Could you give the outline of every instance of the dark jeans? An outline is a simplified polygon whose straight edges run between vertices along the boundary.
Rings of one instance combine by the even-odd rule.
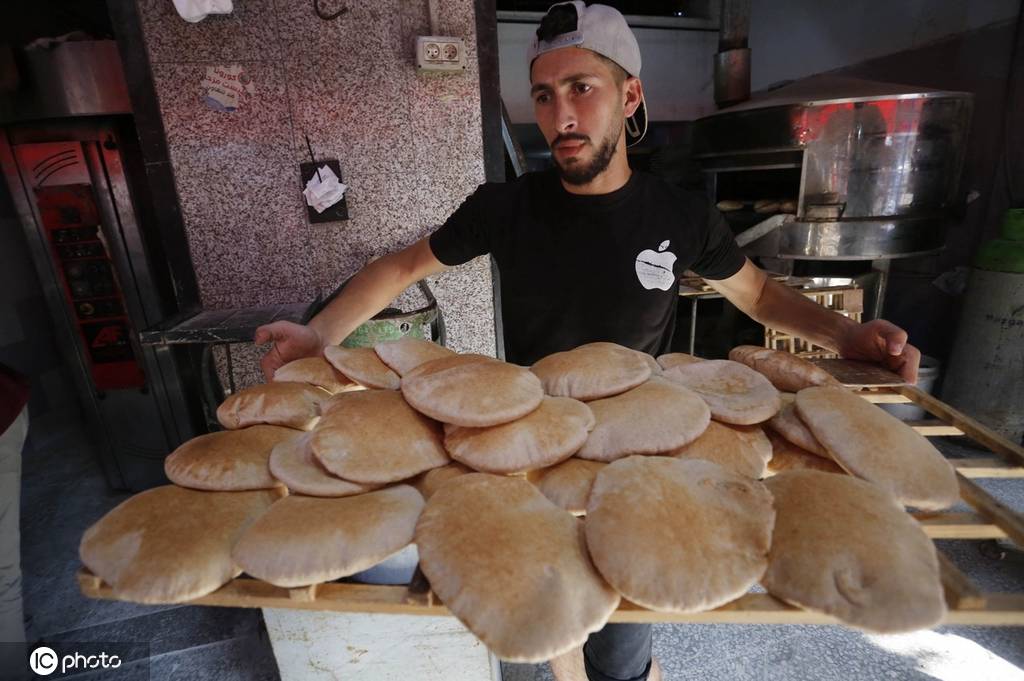
[[[652,624],[608,623],[603,629],[590,635],[584,646],[584,659],[587,676],[590,681],[644,681],[647,677],[651,667],[652,633]]]

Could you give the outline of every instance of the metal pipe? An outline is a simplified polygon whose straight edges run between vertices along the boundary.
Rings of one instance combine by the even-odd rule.
[[[715,56],[714,77],[715,100],[717,105],[722,108],[747,100],[750,96],[750,66],[751,54],[748,44],[751,4],[751,0],[722,0],[720,22],[719,49]]]

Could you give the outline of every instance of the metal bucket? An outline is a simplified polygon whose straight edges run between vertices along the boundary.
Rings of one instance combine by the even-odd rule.
[[[935,358],[928,356],[922,356],[916,387],[928,394],[933,394],[933,390],[941,371],[941,363]],[[879,404],[881,408],[901,420],[908,421],[923,420],[926,416],[926,411],[912,402],[901,404]]]

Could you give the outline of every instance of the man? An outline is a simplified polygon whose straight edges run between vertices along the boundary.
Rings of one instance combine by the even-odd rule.
[[[28,432],[28,410],[29,384],[27,379],[0,362],[0,680],[21,678],[28,673],[23,614],[20,560],[20,545],[19,512],[22,462],[22,448]]]
[[[740,253],[726,224],[704,197],[683,192],[652,176],[630,171],[626,156],[627,137],[638,140],[646,126],[639,48],[623,17],[613,8],[576,1],[553,6],[543,19],[530,51],[531,89],[537,122],[551,150],[556,170],[529,174],[511,183],[481,185],[434,235],[369,264],[351,280],[345,290],[305,327],[281,321],[256,330],[256,343],[274,342],[261,364],[268,377],[286,361],[319,354],[325,345],[339,343],[414,282],[487,253],[493,254],[499,269],[507,361],[528,365],[548,354],[593,341],[612,341],[656,355],[669,350],[677,299],[677,278],[687,269],[697,272],[737,307],[761,323],[790,332],[852,358],[880,362],[914,382],[920,357],[902,329],[882,320],[859,324],[826,309],[768,278]],[[618,623],[592,635],[585,646],[551,662],[559,681],[661,679],[660,670],[651,657],[651,626]]]

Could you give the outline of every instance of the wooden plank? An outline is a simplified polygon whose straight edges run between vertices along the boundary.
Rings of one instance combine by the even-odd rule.
[[[1007,534],[1003,529],[975,513],[925,512],[914,512],[913,516],[919,523],[927,535],[933,539],[970,539],[974,540],[1007,538]]]
[[[995,458],[970,458],[968,459],[949,459],[950,463],[965,477],[974,479],[981,478],[1024,478],[1024,467],[1014,466],[1009,465],[1001,459]]]
[[[929,419],[925,420],[916,420],[904,422],[920,434],[927,436],[961,436],[965,433],[957,427],[946,423],[937,419]]]
[[[864,391],[856,393],[869,402],[877,404],[903,404],[913,402],[910,398],[900,394],[886,391]]]
[[[1013,466],[1024,466],[1024,447],[1013,443],[996,433],[976,420],[957,410],[931,395],[913,386],[905,385],[895,388],[895,390],[938,418],[961,429],[964,434],[1003,458]]]
[[[866,362],[846,359],[811,359],[810,361],[832,375],[843,384],[852,387],[893,387],[905,385],[905,381],[898,375],[878,365]]]
[[[957,475],[960,486],[960,493],[963,500],[975,508],[981,516],[999,527],[1019,546],[1024,547],[1024,517],[1016,513],[996,499],[975,483],[958,473]]]
[[[314,584],[308,586],[288,589],[288,595],[291,600],[296,601],[302,601],[306,602],[316,600],[316,595],[320,584]]]
[[[955,610],[968,609],[975,610],[985,608],[987,602],[984,594],[972,583],[970,579],[951,562],[942,552],[938,550],[937,554],[940,570],[940,576],[946,595],[946,600],[949,608]]]

